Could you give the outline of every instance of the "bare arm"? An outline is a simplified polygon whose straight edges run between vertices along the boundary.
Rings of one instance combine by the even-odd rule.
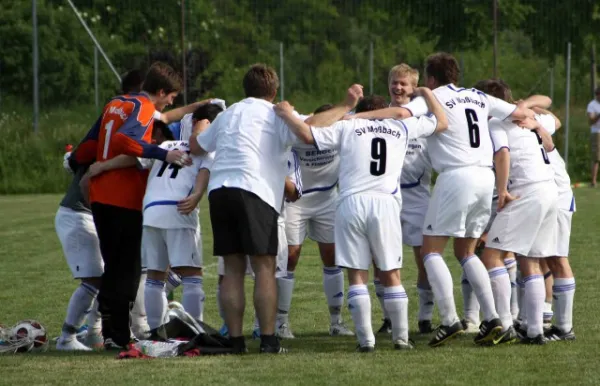
[[[286,101],[284,101],[279,103],[274,107],[275,111],[285,122],[289,128],[303,143],[310,144],[314,144],[314,138],[312,134],[311,127],[304,121],[303,121],[294,114],[294,108]]]
[[[186,115],[192,113],[199,107],[206,104],[210,103],[213,99],[206,99],[206,100],[195,102],[185,106],[171,110],[167,112],[161,114],[160,120],[165,123],[169,123],[179,121]]]
[[[194,126],[189,141],[189,146],[191,154],[199,156],[206,154],[206,152],[200,145],[197,140],[197,136],[204,131],[210,126],[210,121],[206,119],[197,122]]]
[[[494,164],[496,175],[496,185],[498,193],[498,212],[508,203],[516,199],[508,193],[507,186],[508,188],[508,182],[510,166],[510,151],[506,148],[502,148],[494,154]]]
[[[552,103],[551,98],[543,95],[533,95],[520,102],[517,104],[525,108],[532,109],[535,107],[546,109],[550,107]]]
[[[324,112],[311,116],[304,121],[310,126],[325,127],[332,125],[339,120],[346,114],[356,107],[359,99],[363,97],[363,86],[355,84],[348,89],[345,101]]]
[[[91,165],[89,169],[87,174],[93,177],[110,170],[124,168],[132,167],[137,165],[137,158],[132,156],[122,154],[115,157],[105,161],[97,162]]]
[[[190,195],[184,199],[178,202],[177,206],[180,213],[186,215],[190,213],[197,207],[203,196],[207,188],[209,180],[210,174],[209,169],[201,169],[198,173],[195,180],[195,184],[193,189]]]
[[[420,95],[424,98],[427,104],[429,111],[434,114],[437,120],[436,133],[442,132],[448,128],[448,120],[443,108],[437,99],[434,95],[431,90],[425,87],[416,88],[415,92]]]
[[[588,121],[590,125],[593,125],[600,120],[600,114],[597,114],[590,112],[588,114]]]
[[[562,124],[558,117],[550,111],[546,109],[538,107],[535,107],[531,109],[537,114],[545,114],[550,115],[554,118],[555,122],[555,130],[557,130],[561,128]]]
[[[286,177],[285,181],[284,194],[286,199],[291,202],[295,202],[299,197],[299,193],[293,181],[288,177]]]
[[[352,118],[373,119],[393,119],[397,120],[404,119],[412,117],[411,111],[403,107],[391,107],[372,111],[358,113],[352,116]]]
[[[555,147],[552,137],[544,128],[540,126],[540,128],[536,130],[535,130],[542,140],[542,144],[546,152],[551,152]]]

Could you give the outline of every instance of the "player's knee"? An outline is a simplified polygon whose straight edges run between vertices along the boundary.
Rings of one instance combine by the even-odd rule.
[[[401,285],[400,272],[400,270],[396,269],[395,270],[385,271],[380,271],[379,276],[379,278],[384,287],[392,287]]]
[[[552,273],[555,278],[560,278],[571,277],[573,276],[570,264],[567,258],[561,257],[554,257],[546,259],[548,267]]]
[[[202,268],[194,267],[172,267],[173,272],[174,272],[180,276],[183,277],[198,276],[202,276],[203,274]]]
[[[95,277],[91,278],[83,278],[81,279],[82,283],[85,283],[92,286],[97,289],[101,288],[100,287],[101,282],[101,278],[99,277]]]
[[[300,257],[300,253],[301,247],[299,246],[288,246],[288,263],[287,270],[292,272],[296,270],[295,269],[298,263]]]
[[[147,278],[153,280],[165,281],[166,279],[167,273],[161,271],[148,269],[147,272]]]

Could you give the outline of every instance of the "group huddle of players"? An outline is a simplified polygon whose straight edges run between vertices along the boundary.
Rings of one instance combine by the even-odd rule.
[[[408,335],[408,297],[400,279],[403,243],[413,248],[418,271],[418,332],[433,335],[429,346],[439,346],[465,331],[475,333],[475,343],[485,345],[517,342],[543,344],[550,340],[573,340],[572,312],[575,281],[567,259],[574,199],[564,163],[550,137],[560,126],[560,122],[549,110],[551,99],[538,95],[514,102],[508,86],[501,80],[484,80],[472,88],[458,88],[459,68],[453,56],[441,52],[427,58],[424,87],[417,87],[420,73],[404,63],[391,68],[388,78],[390,102],[381,96],[362,96],[362,87],[354,85],[347,92],[354,111],[328,127],[312,127],[285,101],[273,107],[298,140],[289,152],[284,204],[279,221],[277,272],[278,305],[276,327],[278,338],[294,339],[289,317],[295,280],[294,274],[306,236],[317,242],[323,265],[323,287],[330,314],[330,335],[354,335],[340,317],[345,295],[343,268],[347,268],[349,284],[347,299],[361,352],[372,352],[375,346],[367,272],[373,264],[375,291],[386,317],[379,333],[391,333],[395,349],[412,349],[415,345]],[[196,138],[226,109],[222,100],[209,100],[161,114],[159,107],[151,117],[133,118],[154,122],[154,137],[167,152],[182,151],[169,158],[140,150],[139,157],[123,156],[85,159],[85,139],[68,160],[75,177],[56,215],[56,228],[74,278],[83,279],[70,300],[58,350],[88,350],[92,347],[123,346],[103,334],[95,299],[102,284],[103,260],[89,203],[89,180],[122,168],[149,169],[142,205],[141,264],[146,276],[141,280],[131,315],[131,329],[140,338],[164,324],[168,308],[167,294],[181,283],[183,309],[195,319],[202,320],[205,294],[202,277],[202,244],[197,207],[207,187],[215,154],[194,151]],[[454,238],[454,253],[463,268],[462,284],[465,316],[461,321],[456,312],[452,276],[442,256],[449,238]],[[96,142],[111,142],[108,115],[128,115],[119,109],[122,103],[141,104],[145,94],[125,92],[104,108],[104,134]],[[88,332],[85,342],[77,341],[77,332],[87,316]],[[172,133],[162,122],[181,120],[179,132]],[[438,306],[441,322],[435,329],[432,323],[434,303]],[[313,115],[326,114],[334,105],[322,105]],[[547,300],[554,299],[554,322]],[[431,192],[433,170],[439,174]],[[219,279],[225,274],[219,260]],[[123,118],[125,127],[132,115]],[[225,323],[220,332],[227,334]],[[553,287],[545,283],[553,278]]]

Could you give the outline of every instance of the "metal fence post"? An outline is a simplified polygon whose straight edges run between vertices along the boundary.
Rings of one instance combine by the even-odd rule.
[[[96,46],[94,46],[94,86],[95,90],[94,93],[94,97],[96,110],[98,113],[99,107],[99,85],[98,74],[99,70],[98,59],[98,50]]]
[[[568,171],[569,151],[569,138],[570,116],[570,100],[571,66],[571,43],[569,42],[567,46],[567,52],[566,75],[566,113],[565,136],[565,146],[564,155],[565,165]]]
[[[37,11],[37,0],[32,0],[32,16],[33,38],[33,98],[33,129],[36,134],[38,132],[39,114],[39,82],[38,73],[39,67],[38,46]]]
[[[369,94],[372,95],[373,93],[373,82],[374,62],[374,51],[373,42],[371,41],[369,45]]]
[[[284,65],[284,57],[283,46],[283,42],[280,42],[279,46],[280,66],[280,91],[281,101],[285,100],[285,86]]]

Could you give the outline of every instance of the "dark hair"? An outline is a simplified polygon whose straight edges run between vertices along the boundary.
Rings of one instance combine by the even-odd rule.
[[[487,94],[492,96],[503,100],[510,103],[513,103],[513,98],[511,90],[507,83],[500,79],[490,79],[484,80],[478,82],[474,87],[479,90]]]
[[[173,134],[166,124],[163,122],[158,120],[154,120],[153,134],[155,132],[160,132],[166,140],[173,140],[175,139]]]
[[[243,78],[243,86],[246,97],[265,98],[271,98],[275,96],[279,87],[279,80],[276,71],[272,68],[264,64],[253,64]]]
[[[332,104],[324,104],[317,108],[313,113],[315,115],[329,110],[333,108],[335,106]]]
[[[376,110],[386,108],[390,105],[385,98],[381,96],[377,95],[371,95],[365,97],[359,101],[355,109],[356,114],[357,113]]]
[[[427,59],[425,71],[427,77],[432,76],[439,85],[456,84],[458,81],[460,73],[460,69],[457,60],[451,55],[445,52],[441,52],[430,55]]]
[[[142,89],[150,94],[158,94],[161,89],[167,94],[175,92],[180,92],[182,89],[182,77],[170,66],[162,62],[154,62],[147,72],[143,84]]]
[[[143,72],[137,69],[128,71],[122,78],[121,83],[121,90],[123,94],[135,93],[139,93],[142,88],[142,84],[144,80]]]
[[[223,111],[222,107],[212,103],[208,103],[199,107],[195,110],[193,114],[192,119],[197,121],[201,120],[206,119],[211,122],[215,119],[217,115]]]

